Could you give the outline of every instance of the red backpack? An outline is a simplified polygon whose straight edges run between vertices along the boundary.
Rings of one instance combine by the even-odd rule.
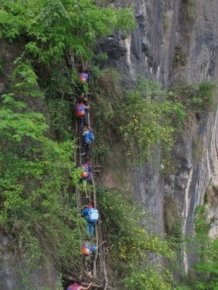
[[[76,115],[77,117],[81,117],[85,115],[85,105],[82,103],[77,103],[76,106]]]
[[[83,83],[88,81],[89,76],[87,72],[83,72],[79,74],[80,83],[81,81]]]
[[[71,285],[66,289],[69,290],[80,290],[81,285],[77,283],[75,283]]]

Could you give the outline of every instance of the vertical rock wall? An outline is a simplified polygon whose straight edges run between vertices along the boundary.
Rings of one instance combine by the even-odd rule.
[[[37,290],[50,289],[59,289],[58,284],[60,282],[59,279],[58,274],[53,264],[48,257],[44,257],[40,259],[37,264],[33,265],[32,269],[28,269],[27,257],[23,254],[19,253],[19,248],[16,253],[11,250],[11,246],[12,242],[11,238],[0,232],[0,289],[9,290],[20,290],[33,289]]]
[[[191,83],[218,79],[218,4],[216,0],[207,1],[201,0],[197,1],[159,0],[155,1],[151,0],[121,1],[117,0],[115,5],[121,5],[130,4],[134,7],[137,26],[134,32],[127,38],[121,38],[117,37],[116,42],[116,59],[110,57],[110,63],[120,69],[122,73],[135,80],[139,75],[159,81],[166,87],[176,83]],[[160,162],[159,153],[157,153],[157,159],[149,164],[131,169],[129,176],[129,184],[138,201],[142,202],[154,217],[155,222],[152,228],[160,233],[172,230],[175,224],[179,225],[183,235],[192,234],[194,229],[193,225],[196,207],[205,202],[205,193],[208,193],[207,205],[208,219],[211,223],[211,236],[216,236],[218,232],[218,192],[217,187],[218,179],[217,172],[218,168],[217,153],[217,135],[218,131],[216,105],[209,113],[203,112],[198,116],[191,118],[179,139],[173,153],[174,161],[174,168],[169,176],[163,176]],[[186,249],[184,244],[183,255],[184,268],[187,272],[192,256],[186,254]],[[106,40],[109,44],[115,38]],[[120,54],[117,52],[120,48]]]

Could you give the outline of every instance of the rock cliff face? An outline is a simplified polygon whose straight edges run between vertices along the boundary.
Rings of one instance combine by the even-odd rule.
[[[200,82],[204,80],[218,80],[218,23],[217,18],[218,4],[216,0],[207,1],[199,0],[197,4],[191,0],[187,1],[183,0],[179,1],[175,0],[156,1],[150,0],[122,1],[117,0],[114,5],[126,5],[134,7],[137,26],[134,32],[127,38],[118,36],[110,38],[106,41],[109,54],[115,49],[116,57],[110,58],[110,62],[130,78],[135,79],[140,75],[159,81],[165,88],[175,83],[187,83]],[[174,165],[173,173],[167,176],[163,174],[159,158],[149,164],[129,170],[129,185],[134,195],[151,213],[154,217],[155,223],[152,228],[160,233],[169,232],[178,224],[182,234],[187,235],[193,234],[195,211],[196,207],[206,202],[207,206],[208,220],[211,225],[210,235],[213,237],[218,235],[218,193],[217,189],[218,177],[217,142],[218,124],[216,108],[207,113],[203,112],[198,116],[189,121],[182,136],[180,136],[173,153]],[[183,255],[184,270],[187,271],[193,257],[186,254],[186,248],[184,244]]]
[[[10,290],[17,289],[45,289],[46,286],[48,290],[49,289],[58,289],[58,274],[48,257],[44,257],[39,261],[38,265],[35,264],[32,269],[26,267],[27,257],[21,253],[20,254],[18,248],[16,253],[10,250],[12,242],[10,238],[2,233],[0,233],[0,289]]]
[[[180,82],[190,83],[198,81],[218,79],[218,0],[198,0],[196,5],[194,0],[114,0],[112,6],[129,6],[134,8],[137,26],[133,33],[129,36],[123,35],[110,36],[100,44],[102,49],[108,53],[110,65],[117,67],[129,80],[135,80],[140,76],[147,77],[162,83],[164,87],[168,87],[172,84]],[[156,159],[147,164],[128,169],[128,187],[139,202],[143,204],[153,217],[152,230],[161,233],[168,232],[169,234],[178,227],[183,235],[192,234],[194,229],[193,224],[196,206],[206,203],[208,221],[211,225],[210,236],[214,237],[218,236],[218,149],[217,145],[218,131],[218,118],[217,107],[209,113],[203,113],[197,118],[190,120],[183,133],[179,138],[173,153],[174,161],[174,168],[171,174],[165,176],[160,161],[160,151]],[[18,279],[17,266],[17,257],[13,260],[10,250],[8,237],[0,234],[0,241],[2,252],[0,258],[1,271],[0,278],[0,289],[25,289],[15,283],[23,279]],[[47,261],[39,272],[33,274],[32,283],[40,283],[49,285],[52,289],[56,289],[55,284],[58,276],[51,263]],[[186,254],[186,248],[184,244],[183,253],[184,268],[187,272],[193,256]],[[4,78],[0,83],[0,92],[4,91]],[[108,182],[113,186],[117,183],[110,178]],[[15,260],[14,265],[8,263]]]

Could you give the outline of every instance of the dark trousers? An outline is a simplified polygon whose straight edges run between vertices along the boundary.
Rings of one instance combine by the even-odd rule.
[[[84,119],[85,125],[88,125],[89,127],[89,122],[88,118],[89,120],[88,115],[88,109],[86,109],[85,112],[85,121]]]
[[[81,135],[82,135],[85,122],[85,116],[83,116],[79,118],[78,121],[78,134]]]
[[[95,234],[95,224],[88,222],[87,221],[86,230],[87,234],[90,236],[94,236]]]
[[[84,152],[86,157],[90,157],[91,152],[90,145],[91,144],[87,143],[83,140],[83,145],[82,143],[83,151]]]

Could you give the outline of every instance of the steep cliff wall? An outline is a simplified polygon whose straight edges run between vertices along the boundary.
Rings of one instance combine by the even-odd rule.
[[[137,26],[134,32],[128,38],[108,38],[107,43],[116,40],[116,50],[120,48],[121,53],[116,54],[116,59],[110,59],[111,64],[117,66],[122,73],[136,79],[138,75],[160,81],[166,87],[175,84],[200,82],[204,80],[217,80],[218,76],[217,72],[218,66],[217,60],[218,38],[218,30],[217,21],[218,3],[214,0],[209,3],[201,0],[197,4],[193,1],[166,1],[139,0],[135,1],[117,1],[117,6],[126,4],[134,6]],[[218,132],[216,106],[209,112],[203,112],[197,116],[189,119],[183,133],[178,139],[173,152],[173,173],[164,176],[158,152],[156,160],[142,166],[130,169],[127,184],[135,196],[150,212],[155,220],[153,229],[159,232],[170,231],[178,224],[183,236],[193,234],[193,224],[196,206],[204,203],[206,191],[208,193],[208,218],[211,222],[211,236],[217,236],[217,152],[216,137]],[[192,259],[191,255],[187,255],[184,245],[183,254],[184,269],[187,271],[189,263]]]
[[[44,257],[36,264],[32,265],[32,270],[28,267],[30,264],[28,259],[31,257],[26,257],[24,253],[19,252],[18,248],[16,253],[12,249],[12,245],[13,241],[7,236],[3,234],[0,234],[0,289],[5,289],[9,290],[16,289],[45,289],[46,286],[49,289],[58,289],[60,285],[58,285],[58,274],[52,262],[48,257]]]
[[[195,6],[195,1],[189,0],[116,0],[110,5],[119,6],[129,6],[134,8],[137,25],[136,29],[129,36],[121,34],[108,36],[106,40],[101,41],[100,45],[102,50],[107,52],[109,57],[109,64],[116,67],[126,78],[126,82],[130,83],[140,76],[146,77],[161,82],[165,88],[176,83],[190,83],[205,80],[217,80],[218,76],[218,30],[217,19],[218,5],[217,0],[212,0],[208,2],[201,0]],[[116,156],[112,158],[109,170],[105,174],[105,185],[123,187],[124,182],[127,190],[131,191],[137,200],[150,212],[152,221],[150,225],[151,230],[163,234],[175,234],[176,230],[185,235],[193,234],[195,210],[198,205],[206,203],[208,219],[211,225],[210,236],[214,237],[218,235],[218,195],[217,187],[218,169],[217,152],[218,114],[215,106],[211,112],[203,112],[189,119],[183,132],[178,138],[177,143],[173,151],[173,167],[170,174],[166,174],[160,160],[161,152],[157,151],[156,158],[145,164],[130,166],[125,171],[125,176],[119,173],[120,181],[116,180],[117,174],[112,174],[119,170],[119,157],[114,161]],[[10,250],[10,240],[2,234],[0,238],[1,250],[0,264],[2,268],[0,278],[0,287],[7,289],[22,288],[18,281],[22,281],[16,269],[21,259],[25,264],[25,260],[18,257],[13,258],[13,254]],[[48,259],[41,263],[43,267],[31,275],[31,284],[42,283],[38,288],[46,285],[56,290],[57,273]],[[182,251],[184,267],[186,271],[193,258],[186,250],[185,243]],[[13,53],[6,48],[3,49],[8,56],[8,62],[13,62]],[[2,76],[0,80],[0,92],[4,92],[5,80]],[[16,268],[10,261],[17,261]],[[11,69],[7,66],[6,71]]]

